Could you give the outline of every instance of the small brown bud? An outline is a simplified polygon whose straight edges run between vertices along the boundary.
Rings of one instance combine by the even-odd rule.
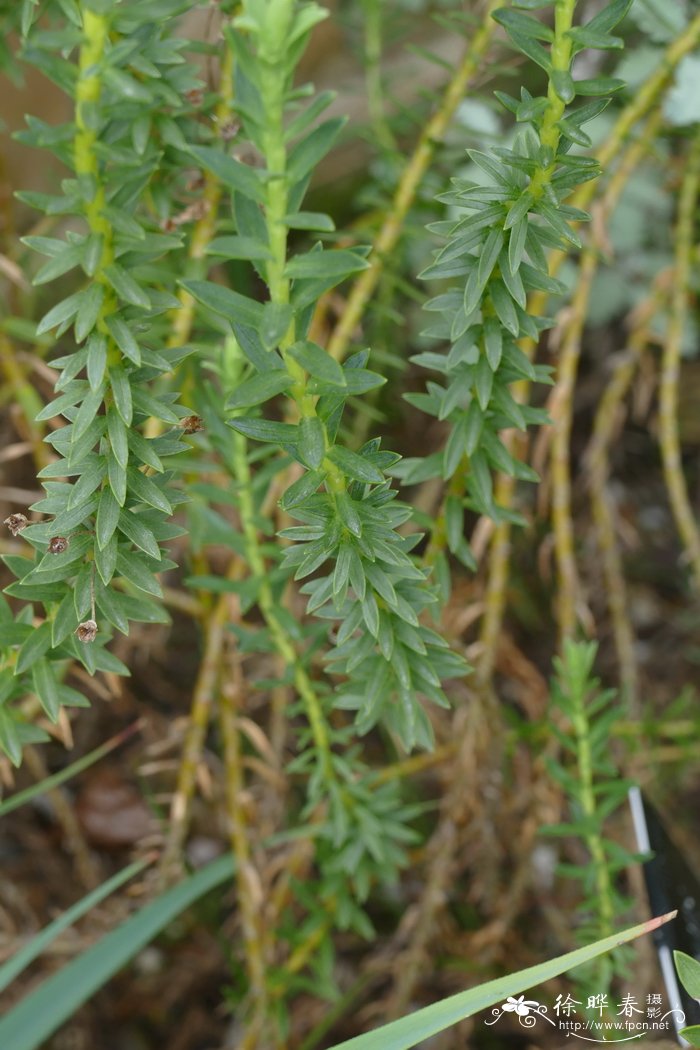
[[[229,119],[222,122],[219,127],[220,138],[224,141],[229,141],[235,138],[240,130],[241,126],[240,121],[233,119]]]
[[[27,518],[24,514],[18,513],[14,513],[4,520],[4,524],[6,525],[13,536],[17,536],[29,523]]]
[[[48,553],[56,555],[64,553],[68,549],[69,543],[68,537],[60,536],[56,536],[51,538],[48,545]]]
[[[202,88],[194,88],[185,92],[184,98],[194,107],[199,107],[202,105],[204,98],[204,93]]]
[[[184,418],[180,421],[180,426],[182,427],[185,434],[192,434],[203,431],[205,429],[204,424],[202,419],[196,415],[191,415]]]
[[[186,185],[186,189],[191,192],[197,191],[203,189],[205,185],[205,179],[203,173],[198,171],[190,177]]]
[[[89,620],[82,623],[81,622],[75,632],[77,635],[79,640],[84,643],[89,643],[94,641],[98,632],[97,623],[93,620]]]

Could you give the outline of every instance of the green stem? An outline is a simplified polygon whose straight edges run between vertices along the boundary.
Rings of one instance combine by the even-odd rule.
[[[378,143],[384,150],[393,151],[396,145],[385,116],[381,66],[382,50],[382,13],[381,0],[364,0],[363,5],[365,13],[364,34],[365,81],[369,113],[372,131]]]
[[[548,103],[540,131],[540,143],[552,151],[552,161],[549,166],[536,171],[529,188],[535,200],[541,196],[545,186],[549,183],[556,167],[555,159],[561,135],[558,124],[564,115],[566,107],[565,101],[556,93],[554,73],[570,73],[573,43],[567,32],[572,28],[576,0],[556,0],[554,16],[554,39],[551,45],[550,54],[552,69],[549,77],[547,97]]]
[[[247,442],[244,436],[234,432],[232,461],[239,488],[238,510],[240,515],[249,567],[259,582],[258,605],[269,628],[275,647],[286,665],[294,669],[294,683],[304,705],[325,776],[329,779],[334,777],[328,732],[321,705],[309,677],[304,669],[276,611],[277,605],[267,575],[268,570],[260,548],[252,491],[252,478],[247,455]]]
[[[289,186],[287,175],[287,156],[284,131],[284,106],[287,87],[283,52],[278,60],[266,62],[261,59],[261,90],[266,118],[266,126],[263,136],[263,148],[268,176],[265,206],[265,217],[271,258],[268,262],[266,271],[270,302],[285,306],[290,303],[290,280],[285,274],[287,259],[287,227],[284,219],[288,211]],[[290,390],[302,420],[317,418],[316,397],[308,392],[306,372],[288,352],[295,340],[295,325],[293,317],[279,345],[285,368],[295,383]],[[346,488],[344,475],[326,456],[322,463],[329,490],[335,493],[344,493]],[[290,12],[294,5],[288,1]],[[330,445],[326,436],[326,448]]]
[[[90,117],[90,109],[98,104],[101,92],[101,65],[108,40],[108,20],[104,17],[87,8],[83,12],[83,42],[80,49],[75,97],[75,116],[76,132],[74,146],[74,163],[77,176],[89,176],[95,183],[93,196],[86,206],[85,215],[91,232],[103,237],[101,258],[97,269],[96,279],[106,283],[100,275],[102,270],[113,261],[112,229],[104,214],[105,199],[104,188],[100,177],[99,164],[95,147],[99,133]]]

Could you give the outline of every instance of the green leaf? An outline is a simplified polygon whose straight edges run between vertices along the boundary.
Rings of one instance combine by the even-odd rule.
[[[513,273],[518,271],[522,261],[525,249],[528,227],[528,221],[525,215],[512,226],[510,234],[508,252],[508,259],[510,268]]]
[[[42,707],[51,721],[57,723],[60,711],[60,702],[58,693],[57,682],[50,663],[46,660],[37,660],[32,667],[32,680],[34,690],[40,701]]]
[[[338,249],[329,251],[314,251],[295,256],[288,262],[285,271],[285,276],[292,278],[330,278],[340,281],[349,275],[369,268],[367,261],[360,255],[347,249]]]
[[[509,209],[506,219],[504,221],[504,229],[507,230],[519,223],[525,218],[534,205],[534,200],[529,191],[525,191]]]
[[[77,342],[82,342],[92,331],[99,317],[104,299],[104,286],[94,283],[81,293],[81,302],[75,318],[75,334]]]
[[[466,1018],[507,1001],[509,997],[515,997],[533,987],[537,987],[557,976],[615,949],[620,945],[653,931],[676,914],[674,912],[619,932],[586,946],[534,966],[485,983],[449,997],[372,1031],[335,1045],[329,1050],[408,1050]],[[21,1047],[17,1050],[34,1050]]]
[[[32,284],[36,286],[46,283],[62,275],[81,263],[85,246],[81,245],[72,246],[61,241],[62,251],[41,267],[32,280]],[[26,243],[30,242],[33,238],[21,238]]]
[[[327,232],[333,232],[335,229],[335,225],[330,217],[324,213],[308,212],[304,211],[285,216],[281,221],[291,229],[296,229]]]
[[[445,523],[448,547],[453,554],[464,537],[464,512],[461,498],[454,495],[449,495],[445,503]]]
[[[265,204],[265,192],[261,181],[255,169],[236,160],[219,149],[208,147],[190,147],[190,152],[201,165],[214,174],[219,181],[230,190],[236,191],[259,204]]]
[[[263,261],[271,259],[272,255],[268,247],[263,243],[251,237],[235,236],[221,236],[210,241],[206,249],[206,254],[224,257],[231,259],[244,259],[252,261]]]
[[[159,486],[145,474],[133,468],[128,471],[128,484],[130,493],[142,502],[153,507],[169,516],[173,513],[172,505]]]
[[[538,65],[550,76],[553,68],[549,54],[532,36],[510,26],[506,26],[506,30],[513,43],[519,51]]]
[[[80,439],[94,423],[97,413],[103,402],[103,390],[102,386],[90,391],[83,400],[74,420],[71,432],[72,455]],[[90,448],[95,441],[90,441]]]
[[[601,75],[596,77],[583,79],[584,80],[574,81],[574,86],[576,95],[586,96],[607,95],[612,94],[626,87],[625,80],[615,77]]]
[[[674,950],[673,955],[676,968],[679,978],[688,995],[695,999],[700,1000],[700,962],[682,951]]]
[[[131,390],[131,386],[128,377],[122,368],[118,366],[114,366],[109,368],[109,379],[116,409],[126,426],[130,428],[133,418],[133,406]]]
[[[499,322],[494,318],[486,318],[484,322],[484,343],[486,351],[486,357],[491,370],[495,372],[499,366],[502,354],[503,345],[502,332]]]
[[[296,444],[298,437],[298,429],[296,425],[275,422],[262,419],[245,418],[229,420],[228,425],[248,437],[265,442],[271,442],[284,445]]]
[[[621,50],[624,46],[624,39],[591,28],[592,22],[585,26],[577,26],[567,32],[567,36],[574,42],[574,53],[584,49],[611,50]]]
[[[141,354],[140,349],[131,331],[126,323],[120,318],[113,314],[106,319],[106,323],[109,331],[118,347],[125,356],[137,366],[141,366]]]
[[[21,766],[22,750],[18,724],[13,716],[12,709],[4,705],[0,705],[0,746],[15,767]],[[2,1022],[0,1020],[0,1029]]]
[[[387,381],[386,377],[372,371],[365,369],[349,369],[345,366],[344,371],[346,383],[346,393],[349,395],[356,395],[365,393],[380,386],[384,385]]]
[[[262,322],[259,327],[259,334],[265,350],[269,351],[275,349],[287,332],[293,319],[293,309],[288,303],[282,303],[266,302],[263,306],[263,313]]]
[[[212,282],[195,280],[184,280],[179,283],[198,301],[204,306],[234,322],[256,329],[262,325],[263,311],[262,304],[239,294],[225,287]]]
[[[491,518],[493,514],[492,479],[485,456],[480,452],[476,452],[471,458],[468,479],[468,488],[477,504],[480,511]]]
[[[158,598],[162,598],[162,588],[156,576],[151,570],[143,556],[131,551],[128,555],[119,554],[117,560],[117,570],[122,576],[139,589]],[[121,620],[126,620],[122,615]],[[114,609],[113,605],[109,608]]]
[[[591,138],[576,125],[571,121],[563,118],[558,122],[558,126],[564,135],[565,135],[574,143],[584,148],[589,148],[592,144]]]
[[[524,15],[517,11],[506,8],[502,8],[494,12],[492,17],[508,31],[514,30],[534,39],[550,42],[554,41],[554,33],[549,26],[528,15]]]
[[[51,624],[47,621],[35,628],[22,645],[18,653],[14,671],[16,676],[30,669],[36,661],[40,660],[51,647]]]
[[[15,1050],[36,1050],[66,1020],[70,1017],[166,927],[189,906],[209,891],[232,878],[234,865],[230,855],[219,858],[158,897],[78,956],[38,986],[0,1020],[0,1045]],[[0,707],[0,719],[5,711]]]
[[[72,591],[69,591],[64,597],[58,607],[52,621],[52,628],[51,643],[54,648],[61,644],[78,626],[78,619],[75,610]]]
[[[340,446],[333,446],[329,451],[328,456],[348,477],[361,482],[381,484],[385,479],[383,473],[363,456]]]
[[[116,263],[103,268],[104,274],[119,298],[128,303],[146,309],[150,309],[151,303],[149,296],[126,270]]]
[[[312,495],[317,491],[323,480],[324,475],[320,472],[308,471],[288,488],[279,501],[279,504],[282,509],[287,510],[303,503]]]
[[[101,493],[97,512],[96,527],[96,536],[98,548],[103,550],[114,533],[118,523],[121,509],[117,501],[109,488],[104,488]]]
[[[484,413],[488,407],[494,382],[494,374],[488,359],[486,356],[481,356],[475,371],[475,390],[479,406]]]
[[[118,550],[118,537],[116,531],[102,551],[99,547],[95,547],[94,558],[96,567],[101,580],[105,586],[109,584],[115,572]]]
[[[126,501],[127,493],[127,476],[126,469],[119,464],[113,454],[108,453],[106,458],[107,460],[107,475],[109,487],[116,500],[120,507],[123,507]]]
[[[164,466],[160,458],[153,448],[153,439],[146,439],[139,433],[133,429],[128,429],[127,434],[129,446],[134,455],[144,463],[160,474],[164,471]]]
[[[599,32],[608,33],[624,19],[632,6],[634,0],[612,0],[589,22],[585,28]]]
[[[346,376],[340,364],[318,345],[308,341],[304,341],[293,344],[289,351],[291,355],[311,376],[331,385],[343,388],[346,387]]]
[[[502,323],[513,336],[517,338],[519,334],[519,321],[512,298],[504,285],[501,281],[493,281],[489,287],[491,301],[498,317]]]
[[[491,274],[502,248],[504,240],[504,236],[502,230],[498,228],[494,228],[489,233],[479,258],[479,262],[477,274],[477,282],[480,289],[483,289]],[[465,312],[470,313],[469,307],[465,304]]]
[[[87,345],[87,376],[91,390],[97,390],[101,385],[105,377],[107,361],[107,349],[105,337],[99,333],[93,333],[90,338]]]
[[[95,594],[97,608],[110,624],[126,636],[129,632],[129,624],[128,619],[121,607],[121,594],[112,588],[103,586],[100,581],[96,581]],[[132,568],[134,555],[132,553],[127,560]]]
[[[160,549],[153,533],[140,519],[139,515],[135,514],[128,510],[123,510],[120,515],[118,525],[120,531],[138,547],[151,557],[160,560],[161,556]]]
[[[66,298],[46,313],[37,326],[35,335],[39,336],[68,321],[75,315],[80,306],[82,293],[78,292]]]
[[[540,201],[537,206],[537,210],[557,234],[577,248],[581,248],[581,242],[577,235],[572,229],[556,208],[544,201]]]
[[[576,92],[573,80],[570,73],[564,70],[552,70],[551,81],[555,92],[560,99],[567,104],[573,101]]]
[[[242,383],[228,398],[226,404],[226,409],[234,409],[244,407],[251,407],[265,402],[290,387],[293,383],[291,376],[283,369],[274,369],[268,372],[256,375]]]
[[[346,118],[337,118],[327,121],[314,128],[307,136],[293,147],[289,154],[288,163],[288,176],[291,183],[297,183],[314,170],[319,162],[329,151],[346,121]]]
[[[160,397],[153,396],[144,386],[134,385],[132,392],[133,405],[137,411],[143,413],[146,417],[151,416],[169,423],[173,426],[179,425],[180,418],[167,402],[167,395]]]
[[[325,453],[326,445],[325,431],[321,420],[316,416],[301,418],[298,428],[298,440],[297,444],[299,455],[305,465],[314,470],[321,466]]]
[[[107,413],[107,431],[112,451],[116,460],[124,470],[127,466],[129,458],[128,439],[128,431],[121,417],[114,411],[110,408]]]

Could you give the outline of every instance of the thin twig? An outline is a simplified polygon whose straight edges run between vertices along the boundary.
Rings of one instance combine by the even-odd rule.
[[[628,613],[627,592],[616,535],[615,514],[607,488],[610,470],[609,451],[618,425],[619,409],[628,391],[648,341],[650,324],[669,292],[673,271],[671,267],[657,278],[651,297],[633,312],[626,351],[620,356],[606,385],[594,421],[591,440],[585,454],[596,540],[600,551],[606,593],[619,665],[622,692],[632,711],[638,710],[638,685],[637,662],[634,649],[634,636]]]
[[[478,679],[483,685],[492,678],[501,633],[508,587],[512,524],[506,520],[496,526],[492,538],[484,600],[485,611],[481,629],[480,659],[476,670]],[[680,61],[679,45],[669,49],[663,68],[667,70],[663,79],[656,72],[636,97],[623,111],[608,138],[596,155],[604,169],[625,145],[632,127],[655,105],[675,66],[667,63]],[[652,133],[660,118],[658,109],[650,118],[643,132],[627,149],[610,183],[613,193],[607,197],[607,206],[603,208],[603,215],[609,215],[628,179],[652,144]],[[498,474],[493,495],[497,505],[509,509],[513,503],[517,481],[509,475]],[[504,434],[504,442],[517,458],[524,458],[528,437],[519,433]],[[580,209],[589,205],[597,187],[592,180],[579,188],[572,198],[572,204]],[[528,301],[528,312],[532,315],[541,315],[546,311],[547,293],[537,292]],[[555,250],[549,258],[549,273],[555,277],[568,253]],[[516,401],[527,402],[530,385],[528,381],[522,381],[514,386]],[[521,349],[531,360],[537,346],[531,339],[522,340]],[[693,23],[696,38],[700,38],[700,20]]]
[[[250,1006],[246,1033],[240,1050],[260,1046],[269,1034],[268,984],[265,954],[266,938],[263,926],[263,891],[259,873],[251,855],[249,832],[247,825],[244,797],[245,778],[237,716],[243,705],[244,685],[238,654],[233,654],[228,663],[228,672],[220,687],[218,709],[222,737],[226,776],[225,787],[226,809],[231,847],[236,860],[236,880],[238,891],[238,903],[248,979],[248,999]]]
[[[691,568],[696,589],[700,589],[700,534],[688,495],[687,487],[682,468],[677,409],[682,343],[687,317],[692,262],[695,212],[700,186],[700,134],[696,133],[689,152],[681,188],[675,238],[675,277],[671,300],[671,308],[661,366],[659,412],[659,438],[665,478],[674,519]]]

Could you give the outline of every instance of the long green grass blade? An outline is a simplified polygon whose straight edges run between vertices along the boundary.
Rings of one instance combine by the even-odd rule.
[[[0,994],[32,962],[43,953],[49,944],[64,930],[72,925],[99,903],[149,865],[153,858],[145,858],[133,863],[116,874],[83,898],[43,929],[0,967]]]
[[[42,984],[24,999],[0,1021],[0,1046],[5,1050],[36,1050],[51,1034],[176,917],[197,899],[232,876],[234,869],[234,859],[229,855],[219,858],[146,906]]]
[[[659,927],[676,915],[674,911],[545,962],[489,982],[450,997],[365,1034],[337,1044],[330,1050],[406,1050],[468,1017],[502,1002],[598,956]]]
[[[0,817],[4,816],[35,798],[58,786],[88,768],[127,740],[143,726],[143,720],[138,721],[68,766],[54,774],[0,802]]]

